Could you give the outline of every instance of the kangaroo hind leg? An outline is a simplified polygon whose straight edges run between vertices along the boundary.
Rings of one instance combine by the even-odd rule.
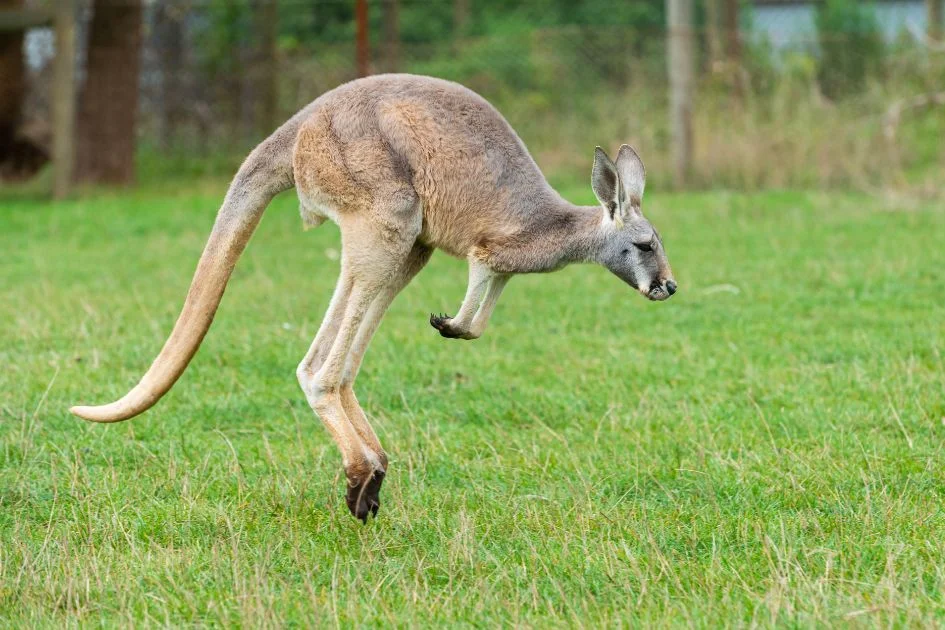
[[[383,292],[372,303],[358,331],[350,352],[342,380],[340,393],[342,406],[349,420],[364,442],[379,453],[382,466],[367,482],[356,486],[349,486],[347,498],[349,506],[368,506],[375,516],[380,504],[379,493],[387,469],[388,459],[355,394],[353,386],[366,350],[388,308],[396,296],[424,266],[432,254],[432,248],[421,244],[416,244],[398,273]],[[352,509],[357,514],[358,508]]]
[[[378,223],[370,213],[360,213],[340,221],[342,233],[342,271],[338,288],[327,315],[312,346],[297,370],[300,382],[313,409],[322,420],[340,448],[348,484],[347,503],[353,515],[366,522],[369,513],[376,514],[379,505],[377,495],[386,470],[387,457],[352,394],[342,391],[350,388],[350,359],[362,327],[367,326],[372,334],[380,319],[396,292],[386,297],[399,282],[420,229],[419,208],[413,203],[415,213],[404,207],[374,210],[383,212],[384,221]],[[380,313],[372,313],[375,303],[384,305]],[[366,348],[369,336],[362,342]]]
[[[358,331],[348,357],[341,385],[342,402],[346,412],[360,435],[369,444],[376,443],[380,449],[378,441],[353,391],[353,385],[359,371],[364,355],[386,312],[394,299],[400,292],[427,263],[433,251],[430,247],[417,242],[411,250],[398,272],[385,289],[372,303]],[[386,468],[386,457],[382,457]]]

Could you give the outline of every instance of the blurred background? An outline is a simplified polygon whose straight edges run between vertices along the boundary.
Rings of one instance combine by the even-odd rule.
[[[929,197],[940,192],[945,156],[945,48],[942,36],[942,0],[822,0],[81,0],[56,3],[39,0],[0,0],[0,182],[44,181],[54,154],[67,167],[69,183],[118,184],[231,174],[246,152],[300,107],[331,88],[360,75],[385,72],[423,73],[457,80],[484,95],[507,117],[556,184],[585,181],[593,145],[635,144],[646,160],[651,182],[662,187],[756,189],[774,187],[903,190]]]

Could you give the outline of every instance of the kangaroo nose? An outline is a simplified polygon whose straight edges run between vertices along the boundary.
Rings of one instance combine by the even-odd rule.
[[[673,295],[676,291],[677,289],[677,285],[674,281],[670,280],[666,282],[666,289],[669,294],[669,295]]]

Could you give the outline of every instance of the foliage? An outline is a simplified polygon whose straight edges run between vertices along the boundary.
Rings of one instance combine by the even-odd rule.
[[[587,145],[631,142],[644,152],[653,184],[666,186],[665,175],[670,172],[663,2],[619,3],[589,1],[572,4],[557,0],[470,2],[470,18],[462,38],[455,37],[450,2],[401,1],[401,70],[458,80],[482,94],[502,112],[526,142],[541,166],[570,181],[587,179]],[[938,191],[945,151],[936,134],[918,130],[945,130],[945,109],[916,110],[903,117],[897,146],[889,147],[881,126],[883,113],[902,96],[938,90],[945,75],[945,56],[929,55],[912,42],[881,51],[888,76],[883,82],[862,80],[855,98],[824,99],[822,86],[841,78],[825,79],[822,73],[848,62],[835,62],[827,29],[857,32],[859,21],[876,26],[869,8],[836,9],[836,2],[827,5],[832,22],[821,20],[826,51],[780,51],[758,34],[745,38],[741,76],[747,89],[743,99],[732,99],[733,73],[704,72],[696,85],[694,186],[756,189],[771,186],[853,188],[870,191],[891,187]],[[220,33],[200,31],[195,40],[209,58],[219,58],[218,65],[207,64],[193,84],[214,92],[187,111],[206,116],[184,139],[189,145],[168,150],[170,167],[149,158],[144,161],[158,173],[174,172],[179,155],[226,166],[218,174],[227,176],[263,133],[234,133],[249,114],[238,109],[254,95],[254,75],[231,49],[252,25],[248,4],[214,1],[201,15],[206,29],[218,28]],[[281,117],[285,118],[326,91],[354,77],[350,2],[318,2],[302,7],[286,2],[282,4],[279,68]],[[382,3],[371,3],[372,37],[381,38]],[[385,69],[382,42],[374,41],[376,71]],[[155,143],[145,119],[142,147],[146,154]],[[744,29],[750,29],[752,13],[746,5],[741,12]],[[186,172],[211,169],[191,162]],[[849,12],[861,18],[836,21]]]
[[[473,342],[444,341],[425,322],[428,311],[456,309],[467,277],[464,263],[439,254],[394,305],[369,351],[358,392],[392,458],[379,519],[364,527],[346,513],[338,453],[295,383],[294,368],[314,335],[338,271],[338,234],[330,225],[303,234],[292,194],[277,198],[240,262],[211,332],[177,387],[148,414],[120,425],[89,425],[66,413],[73,402],[101,402],[125,391],[145,369],[173,324],[224,189],[218,184],[197,191],[164,181],[159,189],[105,194],[67,203],[3,199],[0,217],[1,283],[0,378],[0,626],[500,627],[838,626],[935,627],[945,615],[945,469],[943,462],[945,273],[945,207],[892,204],[864,196],[789,193],[666,195],[651,187],[643,206],[664,237],[682,290],[668,303],[650,304],[603,270],[585,266],[512,281],[483,339]],[[592,202],[588,185],[563,191],[574,201]]]
[[[240,68],[240,61],[239,51],[247,45],[253,34],[251,15],[248,2],[234,2],[230,0],[210,0],[202,9],[201,18],[194,21],[193,36],[199,43],[194,49],[202,69],[206,76],[221,78],[237,72]]]
[[[830,98],[839,98],[861,90],[870,75],[880,69],[884,50],[884,44],[879,25],[872,7],[856,0],[829,0],[818,6],[815,20],[818,31],[821,60],[818,76],[823,93]]]
[[[643,0],[615,3],[610,0],[475,0],[468,3],[469,15],[465,35],[472,36],[520,34],[543,28],[573,25],[596,26],[601,25],[631,27],[650,32],[661,30],[665,21],[663,0]],[[326,43],[348,42],[354,37],[354,3],[319,0],[300,7],[294,2],[282,2],[282,32],[294,41],[314,47]],[[406,44],[450,43],[455,39],[453,5],[452,1],[401,0],[399,14],[401,40]],[[378,43],[382,35],[383,7],[381,2],[373,2],[368,5],[372,36]],[[232,6],[244,6],[235,1]]]

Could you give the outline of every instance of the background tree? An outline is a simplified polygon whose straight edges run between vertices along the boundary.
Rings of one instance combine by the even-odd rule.
[[[83,182],[124,184],[133,181],[135,173],[136,122],[138,103],[142,13],[140,0],[95,0],[91,25],[89,33],[86,82],[79,101],[76,179]]]
[[[22,109],[26,93],[26,79],[23,52],[24,31],[0,31],[0,177],[10,177],[23,178],[31,176],[49,159],[45,150],[26,139],[18,137],[18,131],[20,126]],[[22,8],[23,0],[0,0],[0,9],[15,9]]]
[[[0,161],[12,152],[12,145],[19,122],[20,110],[24,94],[23,31],[0,31]],[[13,9],[22,7],[22,0],[0,0],[0,9]]]

